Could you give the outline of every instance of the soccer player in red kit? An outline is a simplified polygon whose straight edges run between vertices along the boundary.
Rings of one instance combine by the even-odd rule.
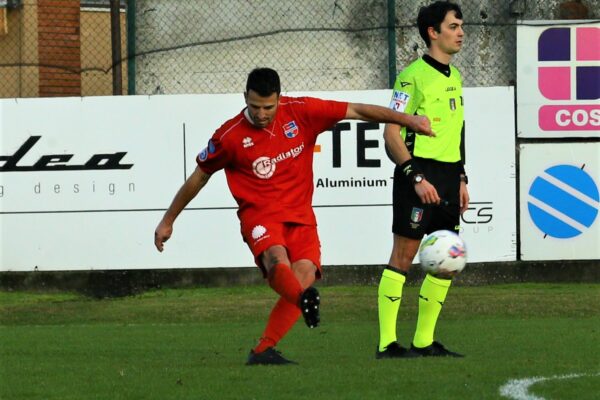
[[[317,136],[345,118],[403,125],[423,134],[432,135],[429,120],[425,117],[400,113],[385,107],[364,104],[329,101],[308,97],[294,98],[280,95],[280,81],[277,72],[268,68],[257,68],[249,74],[244,95],[247,107],[216,130],[205,149],[199,153],[195,170],[178,191],[155,231],[155,245],[159,251],[163,251],[163,243],[171,237],[174,222],[178,215],[206,184],[213,173],[224,169],[229,188],[237,203],[242,235],[269,284],[280,297],[272,310],[266,327],[256,347],[249,352],[247,365],[291,364],[274,348],[302,315],[308,327],[313,328],[319,324],[320,293],[311,285],[321,276],[320,247],[315,216],[312,208],[313,180],[312,162]],[[402,162],[410,157],[399,134],[396,143],[387,144],[397,160]]]

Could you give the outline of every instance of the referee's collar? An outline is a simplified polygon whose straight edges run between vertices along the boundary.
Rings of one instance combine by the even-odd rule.
[[[450,65],[448,64],[444,64],[434,59],[434,58],[427,54],[426,54],[421,58],[428,64],[434,68],[447,77],[450,77],[451,72]]]

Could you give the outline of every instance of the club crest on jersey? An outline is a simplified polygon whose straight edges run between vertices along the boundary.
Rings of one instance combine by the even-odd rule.
[[[294,120],[283,125],[284,135],[288,138],[293,138],[297,136],[299,132],[299,131],[298,127]]]

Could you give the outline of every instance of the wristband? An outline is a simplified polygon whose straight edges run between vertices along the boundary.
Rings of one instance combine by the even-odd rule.
[[[468,184],[468,176],[466,174],[462,174],[461,176],[460,174],[460,181],[466,183],[464,184]]]
[[[405,162],[399,166],[400,170],[401,170],[404,177],[414,184],[415,183],[415,177],[418,176],[424,177],[421,171],[412,163],[413,159],[410,159]]]

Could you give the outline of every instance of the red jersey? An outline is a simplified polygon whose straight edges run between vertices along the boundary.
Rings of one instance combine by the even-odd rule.
[[[324,131],[333,127],[336,123],[345,118],[348,103],[344,102],[329,101],[307,97],[296,98],[281,96],[274,120],[268,127],[261,128],[254,126],[245,115],[245,109],[217,129],[205,148],[196,159],[199,167],[209,175],[224,168],[229,188],[239,207],[238,215],[243,225],[256,224],[263,222],[288,222],[315,225],[316,221],[312,207],[313,183],[313,155],[317,136]]]

